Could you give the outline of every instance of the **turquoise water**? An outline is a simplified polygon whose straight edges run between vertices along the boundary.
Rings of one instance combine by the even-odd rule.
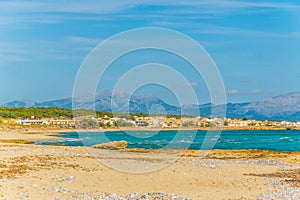
[[[85,146],[91,146],[95,144],[103,143],[111,141],[115,141],[126,140],[128,143],[128,148],[180,148],[201,149],[201,146],[207,133],[206,131],[191,131],[187,130],[175,131],[167,130],[158,132],[150,131],[131,131],[125,133],[121,131],[111,132],[86,132],[79,135],[75,132],[69,133],[65,133],[65,136],[61,136],[61,140],[53,141],[37,141],[37,144],[50,145]],[[222,131],[222,132],[219,138],[212,132],[206,142],[213,144],[216,142],[214,149],[259,149],[264,150],[287,151],[300,151],[300,131],[293,130],[281,131],[256,131],[258,130],[244,131],[237,130],[235,131]]]

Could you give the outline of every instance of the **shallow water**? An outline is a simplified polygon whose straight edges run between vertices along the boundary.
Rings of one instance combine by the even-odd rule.
[[[111,141],[117,141],[124,140],[128,142],[128,148],[178,148],[201,149],[207,149],[207,146],[214,146],[214,149],[256,149],[282,151],[300,151],[300,130],[289,130],[285,131],[271,130],[267,131],[263,130],[248,130],[250,131],[238,130],[223,131],[220,135],[214,131],[207,133],[207,131],[202,131],[182,130],[178,131],[170,130],[158,131],[160,132],[150,131],[132,131],[124,132],[120,131],[108,132],[88,132],[78,133],[74,132],[61,136],[61,140],[51,141],[37,141],[37,144],[50,145],[82,146],[91,146],[95,144],[103,143]]]

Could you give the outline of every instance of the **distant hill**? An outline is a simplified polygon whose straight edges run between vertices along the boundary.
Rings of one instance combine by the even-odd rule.
[[[12,101],[5,104],[2,106],[11,107],[31,107],[35,106],[36,102],[28,100],[15,100],[17,101]]]
[[[227,117],[232,118],[242,118],[266,120],[279,120],[300,121],[300,92],[296,92],[247,103],[229,103],[226,105],[227,111]],[[112,102],[112,91],[106,91],[96,95],[96,110],[106,111],[111,112],[112,110],[116,112],[128,112],[126,104],[127,106],[129,102],[129,112],[138,113],[149,113],[150,108],[152,113],[160,114],[164,113],[171,114],[180,114],[181,108],[176,106],[170,105],[163,101],[155,95],[151,95],[131,96],[130,100],[128,103],[129,94],[122,92],[117,92]],[[72,109],[72,98],[66,98],[57,100],[41,102],[23,101],[14,101],[4,104],[4,106],[13,107],[52,107]],[[223,106],[217,106],[210,104],[204,104],[202,105],[184,105],[181,109],[185,112],[182,114],[195,115],[200,112],[200,116],[211,116],[211,109],[219,110]],[[93,109],[93,104],[87,101],[83,101],[79,105],[79,107]]]
[[[236,114],[238,116],[245,116],[246,118],[265,119],[285,120],[300,121],[300,92],[294,92],[296,93],[291,93],[283,95],[270,98],[263,99],[258,101],[252,102],[246,105],[241,108],[234,111],[233,114]]]

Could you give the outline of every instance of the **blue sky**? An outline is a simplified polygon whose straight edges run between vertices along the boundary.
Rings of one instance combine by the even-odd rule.
[[[107,1],[85,0],[39,1],[1,0],[0,8],[0,104],[17,99],[29,99],[39,101],[61,98],[72,94],[73,85],[76,74],[83,60],[94,47],[102,41],[115,34],[132,28],[149,27],[160,27],[173,29],[181,32],[191,37],[201,44],[211,56],[217,65],[223,78],[229,102],[243,102],[250,101],[291,92],[299,91],[300,79],[299,67],[300,53],[300,4],[298,0],[291,1],[277,0],[273,1],[211,0],[188,0],[179,2],[167,0],[147,0]],[[187,75],[200,98],[203,103],[208,101],[203,83],[187,69]],[[112,88],[115,82],[120,75],[120,66],[116,66],[106,73],[106,83],[99,86],[99,90]],[[151,89],[145,89],[145,92],[155,92],[155,86]],[[128,60],[121,65],[129,65]],[[144,52],[145,58],[150,53]],[[186,68],[190,66],[181,65]]]

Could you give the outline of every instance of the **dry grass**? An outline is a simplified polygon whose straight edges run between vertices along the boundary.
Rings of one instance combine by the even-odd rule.
[[[36,142],[29,140],[15,139],[1,139],[0,142],[4,143],[8,143],[23,144],[33,144]]]
[[[269,174],[246,174],[244,175],[255,176],[263,177],[274,178],[283,178],[285,183],[291,184],[292,186],[296,187],[300,187],[300,169],[296,169],[292,170],[282,171],[278,172]]]
[[[80,166],[81,165],[75,164],[71,164],[64,161],[64,160],[68,159],[70,159],[62,156],[39,155],[38,155],[34,155],[36,156],[25,156],[15,157],[8,160],[4,162],[0,160],[0,179],[7,178],[7,179],[16,177],[25,174],[29,173],[31,171],[38,171],[42,169],[49,169],[56,168],[60,169],[71,168],[78,168],[85,169]]]

